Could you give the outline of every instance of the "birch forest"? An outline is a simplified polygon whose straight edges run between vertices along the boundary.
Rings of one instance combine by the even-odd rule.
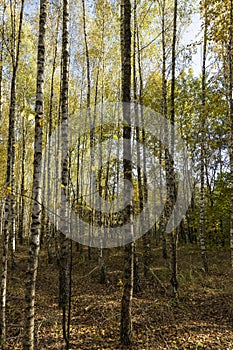
[[[233,350],[233,22],[233,0],[0,0],[0,258],[1,262],[0,305],[0,349],[16,350],[78,349],[102,350],[136,349],[145,350],[175,349],[184,350]]]

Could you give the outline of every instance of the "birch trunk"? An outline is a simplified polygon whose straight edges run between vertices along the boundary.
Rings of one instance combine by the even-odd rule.
[[[166,68],[166,52],[165,23],[165,18],[166,0],[163,0],[162,5],[162,59],[162,113],[163,117],[167,119],[167,89]],[[159,224],[159,230],[161,234],[162,238],[162,245],[163,259],[167,259],[168,256],[167,251],[167,242],[165,234],[165,227],[166,219],[163,213],[161,216]],[[160,199],[161,205],[163,205],[162,190],[162,174],[160,169]],[[163,152],[162,151],[162,143],[160,142],[159,158],[160,164],[160,168],[161,170]],[[165,133],[167,133],[167,130],[165,130]],[[162,129],[161,132],[163,132]]]
[[[24,228],[25,205],[24,190],[25,192],[25,168],[26,148],[26,133],[25,120],[25,116],[23,112],[22,117],[22,150],[21,171],[21,175],[20,196],[20,206],[19,225],[19,229],[18,233],[19,241],[21,245],[23,244]]]
[[[11,92],[10,93],[10,105],[9,118],[8,135],[7,158],[6,183],[6,189],[5,212],[3,228],[3,235],[2,239],[3,243],[2,252],[2,264],[1,287],[1,302],[0,325],[0,335],[2,346],[3,348],[6,338],[6,296],[7,282],[8,264],[9,240],[11,237],[12,267],[13,269],[15,265],[15,201],[14,197],[15,181],[15,172],[14,174],[15,166],[15,128],[16,106],[16,82],[20,51],[21,33],[22,28],[24,5],[24,0],[22,0],[21,3],[18,35],[16,39],[15,27],[16,23],[14,21],[14,28],[12,28],[12,49],[11,53],[12,65]],[[10,238],[9,235],[9,224],[10,226]]]
[[[121,48],[122,70],[122,91],[123,113],[124,126],[123,127],[123,161],[124,179],[132,182],[131,144],[131,134],[130,105],[129,107],[130,99],[131,73],[131,30],[130,26],[131,20],[131,5],[130,0],[121,0]],[[125,253],[124,274],[123,281],[124,287],[121,305],[121,320],[120,339],[122,344],[129,346],[132,342],[132,318],[131,314],[133,290],[133,285],[134,275],[133,271],[134,253],[134,243],[130,243],[125,246]],[[130,221],[131,225],[131,230],[130,234],[133,242],[133,217],[132,202],[130,202],[125,209],[126,213],[125,214],[126,219]]]
[[[175,108],[175,82],[176,60],[176,50],[177,28],[177,0],[174,0],[173,30],[172,53],[172,68],[171,91],[171,125],[171,130],[170,135],[171,141],[171,154],[167,155],[167,181],[169,208],[168,210],[169,218],[172,212],[172,208],[175,202],[176,193],[175,184],[174,161],[174,130]],[[170,261],[171,277],[172,295],[176,300],[178,291],[177,268],[177,232],[175,227],[170,234]]]
[[[229,112],[230,118],[230,158],[231,180],[231,217],[230,236],[231,258],[231,264],[233,269],[233,72],[232,59],[233,59],[232,55],[233,45],[233,35],[232,30],[233,32],[233,0],[231,0],[230,3],[230,25],[229,46],[229,102],[230,114]]]
[[[16,241],[15,218],[15,200],[14,196],[15,188],[15,146],[16,148],[15,139],[15,130],[16,108],[16,82],[18,69],[20,50],[21,38],[22,26],[23,22],[24,4],[24,0],[22,0],[21,3],[18,32],[17,35],[15,31],[16,25],[16,19],[14,14],[12,33],[12,41],[13,45],[11,54],[12,60],[12,64],[13,68],[11,84],[10,109],[9,120],[9,136],[11,139],[10,160],[11,164],[10,165],[11,171],[10,178],[11,176],[10,185],[12,194],[10,202],[10,230],[11,252],[11,264],[13,269],[16,263],[15,258]]]
[[[206,252],[205,237],[205,199],[204,195],[205,183],[205,160],[204,158],[205,154],[204,150],[205,130],[206,96],[206,65],[207,43],[207,13],[206,2],[205,4],[205,10],[204,27],[203,50],[202,76],[202,98],[201,121],[201,149],[200,160],[201,164],[200,179],[201,183],[200,194],[200,226],[199,230],[200,238],[201,253],[203,265],[205,272],[208,272],[207,256]]]
[[[62,40],[62,75],[61,98],[62,120],[61,138],[62,158],[62,177],[61,175],[62,183],[61,189],[63,198],[67,198],[68,194],[68,140],[68,97],[69,75],[69,51],[68,47],[69,39],[69,0],[63,0],[63,17]],[[69,262],[68,258],[69,254],[69,241],[67,237],[70,228],[69,227],[67,205],[67,200],[62,206],[61,212],[60,213],[63,224],[61,230],[61,243],[60,266],[60,290],[59,288],[60,305],[63,315],[62,323],[63,329],[63,338],[65,342],[66,349],[69,349],[69,323],[67,317],[69,294],[68,278]]]
[[[41,201],[42,187],[41,189],[42,177],[42,142],[44,109],[44,74],[45,52],[45,36],[46,28],[47,6],[47,0],[41,0],[40,5],[39,31],[37,61],[37,86],[36,90],[35,121],[34,155],[33,174],[33,202],[31,222],[31,228],[29,244],[30,244],[29,252],[28,267],[26,277],[26,294],[25,299],[26,303],[25,314],[25,329],[23,347],[24,350],[34,350],[34,339],[35,317],[35,303],[36,283],[40,245],[40,227],[42,206]]]
[[[2,122],[2,105],[3,107],[2,100],[2,89],[3,71],[3,62],[4,54],[3,56],[4,50],[4,41],[5,23],[5,13],[6,5],[4,0],[2,6],[3,10],[2,11],[1,26],[0,51],[0,62],[2,63],[0,66],[0,126]]]

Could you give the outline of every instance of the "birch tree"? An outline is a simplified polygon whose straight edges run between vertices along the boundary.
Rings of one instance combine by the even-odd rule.
[[[201,166],[200,179],[201,183],[200,194],[200,227],[199,229],[200,237],[201,253],[202,257],[203,265],[205,272],[208,272],[208,268],[206,250],[205,239],[204,235],[205,223],[205,197],[204,193],[205,187],[205,151],[204,153],[205,130],[206,96],[206,66],[207,44],[207,27],[208,29],[207,7],[206,0],[204,3],[204,26],[203,47],[203,51],[202,74],[202,94],[201,105],[202,105],[200,121],[201,121],[201,149],[200,160]]]
[[[176,71],[176,55],[177,33],[177,7],[178,3],[177,0],[174,0],[173,21],[173,29],[172,50],[171,85],[171,93],[170,100],[171,98],[170,113],[171,130],[170,133],[170,144],[171,154],[166,150],[165,154],[166,170],[168,200],[167,211],[167,219],[171,216],[172,212],[172,208],[175,202],[176,190],[175,180],[174,161],[174,139],[175,135],[174,133],[175,111],[175,85],[176,79],[175,75]],[[176,228],[173,228],[173,230],[170,234],[170,263],[171,275],[172,297],[177,298],[178,283],[177,276],[177,235]]]
[[[132,182],[131,144],[130,108],[129,104],[130,100],[131,72],[131,30],[130,26],[131,22],[131,5],[130,0],[121,0],[121,51],[122,73],[122,91],[123,113],[123,119],[124,123],[123,130],[123,163],[124,179]],[[132,318],[131,314],[133,290],[133,267],[134,243],[130,243],[125,246],[125,253],[124,272],[123,281],[124,287],[121,305],[121,320],[120,339],[122,344],[129,345],[132,343]],[[126,211],[125,218],[131,223],[130,228],[130,234],[133,242],[133,215],[132,202],[130,202],[125,209]]]
[[[47,6],[47,0],[40,0],[39,29],[37,61],[37,76],[36,93],[35,116],[34,156],[33,171],[33,185],[32,194],[33,198],[31,224],[31,229],[29,243],[30,247],[29,250],[28,267],[26,277],[26,288],[25,299],[26,303],[25,314],[25,329],[23,347],[24,350],[34,350],[35,314],[35,305],[36,283],[40,245],[40,238],[41,214],[42,208],[41,204],[42,186],[42,141],[43,129],[44,107],[44,74],[45,52],[45,38],[46,28]]]
[[[233,49],[233,32],[232,34],[233,28],[233,1],[231,0],[230,1],[230,18],[229,39],[228,55],[229,65],[229,105],[230,127],[230,159],[231,181],[231,214],[230,235],[231,259],[231,264],[233,269],[233,66],[232,61],[233,57],[232,53]]]
[[[3,241],[2,258],[1,294],[0,332],[1,340],[4,346],[6,335],[6,296],[7,282],[8,260],[9,238],[11,238],[12,265],[13,269],[15,265],[15,197],[14,199],[15,191],[15,130],[16,108],[16,83],[19,61],[21,37],[24,8],[24,0],[21,1],[19,24],[17,32],[16,29],[17,26],[15,16],[14,14],[16,10],[11,5],[11,15],[12,19],[11,24],[11,41],[10,39],[11,46],[10,53],[12,65],[12,72],[10,92],[10,105],[9,114],[8,137],[7,154],[6,177],[6,189],[5,212],[2,243]],[[14,3],[15,7],[16,3]]]
[[[68,165],[68,99],[69,73],[69,49],[68,45],[69,41],[69,0],[63,0],[63,13],[62,36],[62,71],[61,94],[61,106],[62,118],[61,139],[62,161],[61,167],[62,171],[61,177],[62,185],[61,183],[62,198],[68,198],[68,176],[69,172]],[[68,273],[69,263],[68,259],[69,251],[69,241],[67,237],[69,230],[67,200],[62,206],[60,214],[63,222],[61,230],[61,237],[60,243],[61,249],[59,263],[60,274],[59,281],[59,303],[62,310],[62,316],[63,336],[65,343],[66,349],[69,349],[69,322],[67,322],[67,312],[69,291],[68,280]]]

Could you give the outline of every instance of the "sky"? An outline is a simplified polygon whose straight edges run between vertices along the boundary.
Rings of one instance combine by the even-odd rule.
[[[183,30],[183,40],[185,44],[189,44],[193,42],[196,42],[201,40],[201,32],[200,34],[201,28],[201,22],[199,14],[194,14],[192,18],[192,23]],[[194,71],[195,76],[199,76],[201,72],[202,62],[202,45],[197,45],[197,50],[196,54],[193,55],[193,60],[192,67]]]

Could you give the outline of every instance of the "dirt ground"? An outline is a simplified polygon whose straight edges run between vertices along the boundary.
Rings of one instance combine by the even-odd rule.
[[[141,281],[142,291],[139,295],[134,297],[132,310],[133,320],[133,344],[130,349],[150,350],[171,349],[196,349],[233,350],[233,273],[230,266],[230,251],[215,250],[208,253],[210,270],[208,276],[203,272],[200,255],[197,246],[185,246],[178,249],[179,283],[179,301],[177,305],[170,297],[169,275],[168,262],[162,259],[160,249],[153,249],[153,261],[151,265],[151,271],[147,280],[143,278],[141,270]],[[74,249],[72,287],[72,305],[70,349],[110,350],[126,349],[119,344],[120,308],[122,289],[123,249],[114,249],[104,252],[107,275],[107,284],[102,286],[99,281],[98,261],[96,251],[93,252],[92,261],[88,260],[86,249],[81,254]],[[37,286],[36,309],[36,336],[37,350],[62,349],[61,312],[58,307],[58,269],[56,263],[48,265],[44,250],[41,254]],[[27,248],[18,247],[17,268],[9,273],[7,308],[7,344],[6,349],[13,350],[22,349],[22,345],[24,314],[24,282],[27,263]],[[139,255],[139,263],[143,257]]]

